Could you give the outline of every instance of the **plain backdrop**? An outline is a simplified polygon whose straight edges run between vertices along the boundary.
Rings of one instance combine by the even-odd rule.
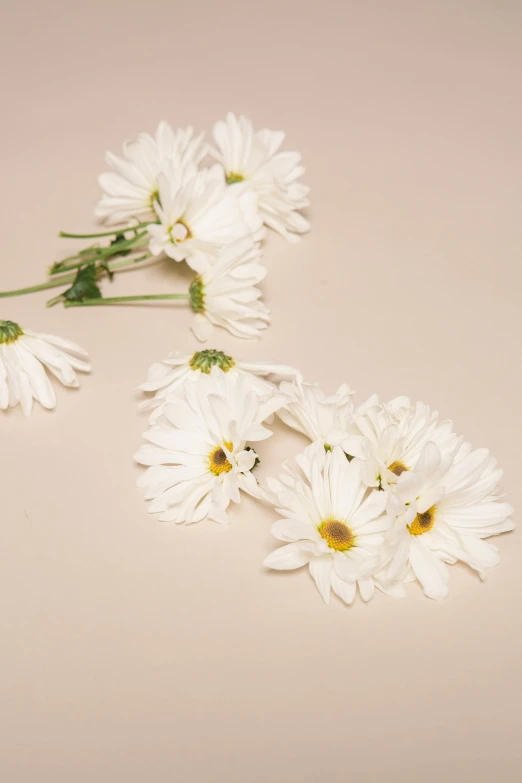
[[[233,509],[228,529],[206,522],[189,528],[164,526],[147,514],[133,457],[146,421],[135,410],[147,367],[174,350],[193,352],[198,346],[188,329],[192,314],[183,306],[138,306],[116,309],[45,309],[46,293],[0,301],[0,317],[75,340],[90,351],[94,370],[77,393],[58,389],[58,410],[24,419],[19,410],[0,416],[0,774],[1,783],[171,783],[316,783],[516,781],[521,773],[521,540],[517,532],[498,539],[503,562],[483,582],[466,567],[452,567],[450,598],[431,603],[414,584],[402,602],[378,594],[369,605],[323,604],[307,571],[268,575],[261,562],[277,543],[269,535],[274,512],[248,499]],[[57,238],[58,230],[91,231],[105,151],[164,120],[208,131],[229,110],[249,115],[257,126],[287,131],[286,148],[301,151],[312,192],[312,232],[294,246],[273,235],[266,244],[264,297],[272,312],[272,324],[261,341],[247,344],[220,331],[210,345],[238,357],[271,359],[295,365],[330,393],[347,381],[362,400],[375,390],[385,399],[403,393],[431,404],[476,446],[487,446],[505,469],[503,486],[511,503],[520,508],[521,376],[521,4],[516,0],[391,0],[296,2],[92,0],[88,3],[48,1],[4,4],[0,29],[2,289],[40,282],[51,262],[76,250],[73,242]],[[105,284],[113,295],[184,290],[190,277],[179,265],[163,263]],[[279,426],[261,451],[260,476],[276,474],[282,461],[303,449],[305,440]]]

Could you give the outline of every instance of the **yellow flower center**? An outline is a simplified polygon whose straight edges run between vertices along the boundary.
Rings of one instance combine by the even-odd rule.
[[[175,224],[170,227],[168,232],[172,242],[177,243],[182,242],[192,237],[192,234],[188,225],[184,221],[183,219],[179,219]]]
[[[409,468],[399,461],[394,461],[387,469],[397,476],[399,476],[404,472],[409,470]]]
[[[436,507],[433,506],[425,512],[421,514],[418,513],[410,526],[408,526],[411,535],[421,535],[427,532],[433,528],[435,521],[435,511]]]
[[[160,194],[159,193],[159,189],[155,189],[151,194],[149,200],[149,205],[151,209],[154,209],[154,203],[159,201]]]
[[[226,177],[226,181],[228,185],[230,185],[243,181],[244,179],[243,175],[240,174],[235,172],[229,172]]]
[[[221,446],[217,446],[209,455],[209,469],[217,476],[228,472],[232,469],[232,465],[228,460],[226,454]],[[230,451],[233,445],[231,442],[225,442],[224,446]]]
[[[333,519],[323,521],[318,529],[322,538],[327,542],[328,546],[338,551],[346,551],[352,547],[354,543],[354,536],[352,531],[349,526],[343,522]]]

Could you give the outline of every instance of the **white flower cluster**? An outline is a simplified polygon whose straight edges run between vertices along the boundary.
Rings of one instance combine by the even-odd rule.
[[[229,113],[225,120],[214,124],[212,145],[190,128],[174,130],[166,121],[160,123],[154,136],[142,132],[135,141],[124,143],[122,158],[108,152],[107,161],[113,170],[98,178],[104,194],[95,210],[96,217],[113,229],[87,234],[59,233],[62,238],[95,240],[93,244],[53,264],[48,271],[49,279],[39,284],[0,293],[0,298],[29,294],[65,285],[63,291],[46,302],[49,307],[61,302],[66,307],[113,305],[144,300],[184,300],[196,314],[191,327],[199,341],[207,341],[216,325],[224,328],[238,338],[258,338],[270,321],[270,312],[262,301],[258,285],[268,272],[261,262],[261,244],[268,226],[293,243],[310,227],[301,211],[309,205],[309,188],[298,181],[304,172],[299,153],[280,150],[286,134],[268,129],[255,131],[249,119]],[[87,353],[65,338],[36,334],[12,321],[0,319],[0,410],[20,405],[25,416],[29,416],[35,399],[45,408],[55,408],[55,393],[49,375],[55,375],[65,386],[78,387],[77,371],[90,372]],[[188,264],[196,275],[185,292],[106,297],[99,283],[124,269],[135,268],[159,256]]]
[[[267,568],[294,569],[307,565],[323,599],[328,603],[332,589],[348,605],[358,592],[368,602],[376,588],[393,596],[402,596],[406,582],[418,581],[429,598],[442,599],[448,594],[448,564],[463,561],[483,578],[485,569],[499,563],[498,549],[483,539],[513,529],[512,507],[502,499],[497,488],[502,474],[486,449],[475,450],[454,433],[451,422],[443,421],[423,403],[412,404],[404,396],[383,404],[375,395],[356,408],[351,390],[345,385],[329,398],[315,385],[304,383],[299,372],[287,366],[237,361],[222,352],[213,350],[173,357],[152,366],[142,390],[155,393],[142,406],[150,410],[150,426],[136,459],[148,468],[139,483],[146,489],[150,512],[161,512],[161,520],[190,523],[207,518],[224,523],[229,502],[239,502],[241,489],[274,505],[280,517],[271,530],[283,544],[264,560]],[[307,436],[311,443],[292,465],[285,463],[279,480],[269,479],[263,488],[252,473],[260,458],[251,446],[273,434],[263,424],[274,412],[289,426]]]
[[[190,288],[190,303],[196,314],[193,329],[198,339],[207,340],[214,325],[223,326],[237,337],[255,337],[268,325],[269,311],[260,300],[261,292],[256,287],[267,272],[260,262],[261,255],[260,244],[269,226],[290,241],[297,241],[310,225],[300,211],[309,205],[308,188],[298,181],[304,171],[299,153],[280,151],[286,134],[269,130],[254,131],[251,120],[229,113],[225,121],[216,122],[213,131],[214,147],[207,145],[202,135],[196,136],[192,128],[174,130],[168,123],[161,121],[154,137],[143,132],[135,141],[126,143],[121,158],[108,153],[107,160],[114,171],[102,174],[99,180],[104,194],[96,209],[96,216],[109,225],[120,225],[122,232],[137,225],[146,229],[150,255],[157,256],[164,254],[177,262],[184,261],[198,274]]]
[[[304,381],[299,372],[286,365],[238,361],[221,351],[205,350],[189,355],[176,355],[152,366],[142,390],[153,394],[141,406],[150,411],[150,427],[135,459],[147,468],[139,483],[145,488],[150,510],[163,520],[189,524],[207,518],[226,523],[229,502],[239,502],[241,490],[274,505],[280,517],[271,530],[283,544],[264,560],[267,568],[292,570],[307,564],[323,599],[328,602],[332,590],[349,605],[358,591],[367,602],[377,588],[395,597],[403,594],[406,582],[418,581],[429,598],[442,599],[448,594],[449,565],[461,561],[484,576],[485,569],[499,563],[498,549],[484,539],[513,529],[512,508],[499,493],[500,471],[487,449],[474,449],[455,434],[451,422],[443,421],[427,405],[399,397],[385,403],[375,395],[356,407],[351,389],[345,384],[331,397]],[[207,340],[216,324],[238,337],[257,338],[270,319],[257,286],[266,273],[259,248],[268,226],[293,242],[310,227],[301,211],[308,206],[308,188],[298,182],[303,172],[298,153],[280,151],[285,134],[267,130],[255,131],[247,118],[230,115],[213,127],[213,149],[190,128],[176,131],[162,121],[154,137],[144,133],[124,147],[123,158],[107,155],[112,171],[99,178],[104,194],[96,210],[98,218],[117,229],[95,234],[60,234],[68,238],[111,238],[105,248],[96,243],[53,265],[48,274],[55,279],[28,288],[0,293],[0,297],[30,293],[60,285],[70,285],[47,305],[92,306],[148,299],[187,299],[196,315],[193,328],[198,339]],[[73,389],[79,385],[77,372],[90,372],[87,354],[79,346],[56,336],[35,333],[9,320],[0,320],[0,410],[19,405],[27,417],[36,399],[44,408],[55,408],[56,398],[50,375]],[[101,278],[160,255],[188,264],[196,275],[186,293],[104,298],[98,284]],[[292,465],[285,463],[280,477],[260,486],[254,471],[259,462],[257,444],[273,434],[266,426],[276,413],[285,424],[308,437],[310,444]]]

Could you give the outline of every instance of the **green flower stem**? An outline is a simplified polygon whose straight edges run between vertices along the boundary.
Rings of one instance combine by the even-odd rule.
[[[157,221],[151,220],[146,222],[140,223],[134,226],[122,227],[114,229],[115,230],[100,233],[84,234],[77,234],[60,231],[58,236],[62,238],[81,239],[86,239],[103,237],[114,236],[125,233],[129,231],[135,231],[144,228]]]
[[[118,271],[118,270],[129,267],[151,258],[152,254],[148,252],[144,254],[135,258],[129,259],[124,259],[117,261],[108,262],[107,266],[109,271],[112,272]]]
[[[142,232],[127,240],[121,241],[107,247],[95,247],[82,251],[76,256],[70,257],[54,264],[49,273],[51,275],[71,270],[83,265],[83,264],[106,259],[119,254],[123,251],[137,250],[144,246],[148,240],[147,232]],[[66,263],[72,259],[73,263]]]
[[[53,263],[53,268],[59,264],[63,264],[69,261],[73,261],[83,256],[87,256],[91,255],[96,252],[99,246],[95,244],[81,250],[76,254],[65,258],[61,261]]]
[[[73,256],[67,257],[53,264],[48,271],[48,275],[51,276],[62,273],[67,270],[76,268],[82,264],[89,263],[97,258],[97,252],[99,248],[94,245],[81,251],[77,254]]]
[[[60,285],[74,282],[75,276],[74,274],[52,279],[44,283],[20,289],[3,292],[0,292],[0,298],[22,295],[60,286]]]
[[[146,231],[137,234],[130,239],[116,243],[107,247],[98,249],[97,252],[101,257],[109,257],[119,253],[124,250],[131,249],[146,243],[148,240],[148,235]],[[145,239],[145,242],[139,241]]]
[[[189,300],[189,294],[159,294],[157,295],[147,295],[127,296],[93,299],[88,299],[81,301],[67,301],[63,304],[66,307],[99,306],[104,305],[121,304],[130,302],[172,300],[184,299]]]
[[[77,269],[82,266],[100,260],[100,258],[96,253],[91,256],[85,255],[82,259],[78,256],[72,257],[59,262],[50,269],[48,273],[51,277],[64,272]],[[73,261],[73,263],[65,263],[69,261]]]
[[[58,287],[63,284],[73,283],[75,279],[75,273],[53,278],[46,282],[24,288],[8,291],[0,292],[0,298],[4,298],[22,295]],[[115,272],[121,269],[135,265],[151,257],[150,252],[134,258],[108,262],[108,271]],[[50,300],[46,306],[52,306],[51,301],[54,305],[56,300]],[[84,260],[79,266],[86,263]],[[58,302],[61,297],[55,298]]]
[[[63,300],[63,293],[57,296],[52,298],[46,302],[46,307],[48,308],[52,307],[57,304]]]
[[[139,263],[152,257],[150,253],[143,254],[145,255],[130,259],[124,259],[107,263],[107,268],[103,267],[98,267],[103,271],[107,271],[111,273],[119,271],[121,269],[126,268]],[[60,295],[51,299],[46,303],[46,307],[51,307],[63,300],[63,294]]]
[[[118,261],[107,262],[107,266],[110,272],[136,264],[152,257],[152,253],[147,253],[138,257],[129,258]],[[80,259],[74,263],[60,268],[60,271],[67,271],[75,269],[90,263],[94,263],[97,261],[103,261],[104,257],[100,255],[87,258]],[[56,271],[51,270],[49,273],[51,276],[58,273],[58,270]],[[134,250],[138,250],[139,248],[135,246]]]

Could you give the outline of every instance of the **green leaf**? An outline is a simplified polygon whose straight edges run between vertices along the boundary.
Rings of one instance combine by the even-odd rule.
[[[102,269],[105,270],[108,276],[110,281],[112,282],[114,275],[114,273],[110,268],[108,264],[110,263],[106,260],[101,260],[98,266],[98,269]],[[124,255],[124,253],[121,254]]]
[[[72,286],[64,292],[63,297],[69,301],[82,301],[86,299],[93,299],[102,298],[102,294],[96,282],[97,274],[97,269],[93,263],[78,270],[75,280]]]
[[[115,239],[110,242],[110,247],[115,247],[115,251],[110,254],[111,256],[116,255],[127,256],[131,251],[130,247],[129,249],[118,250],[118,245],[122,243],[128,244],[124,233],[120,233],[116,235]]]

